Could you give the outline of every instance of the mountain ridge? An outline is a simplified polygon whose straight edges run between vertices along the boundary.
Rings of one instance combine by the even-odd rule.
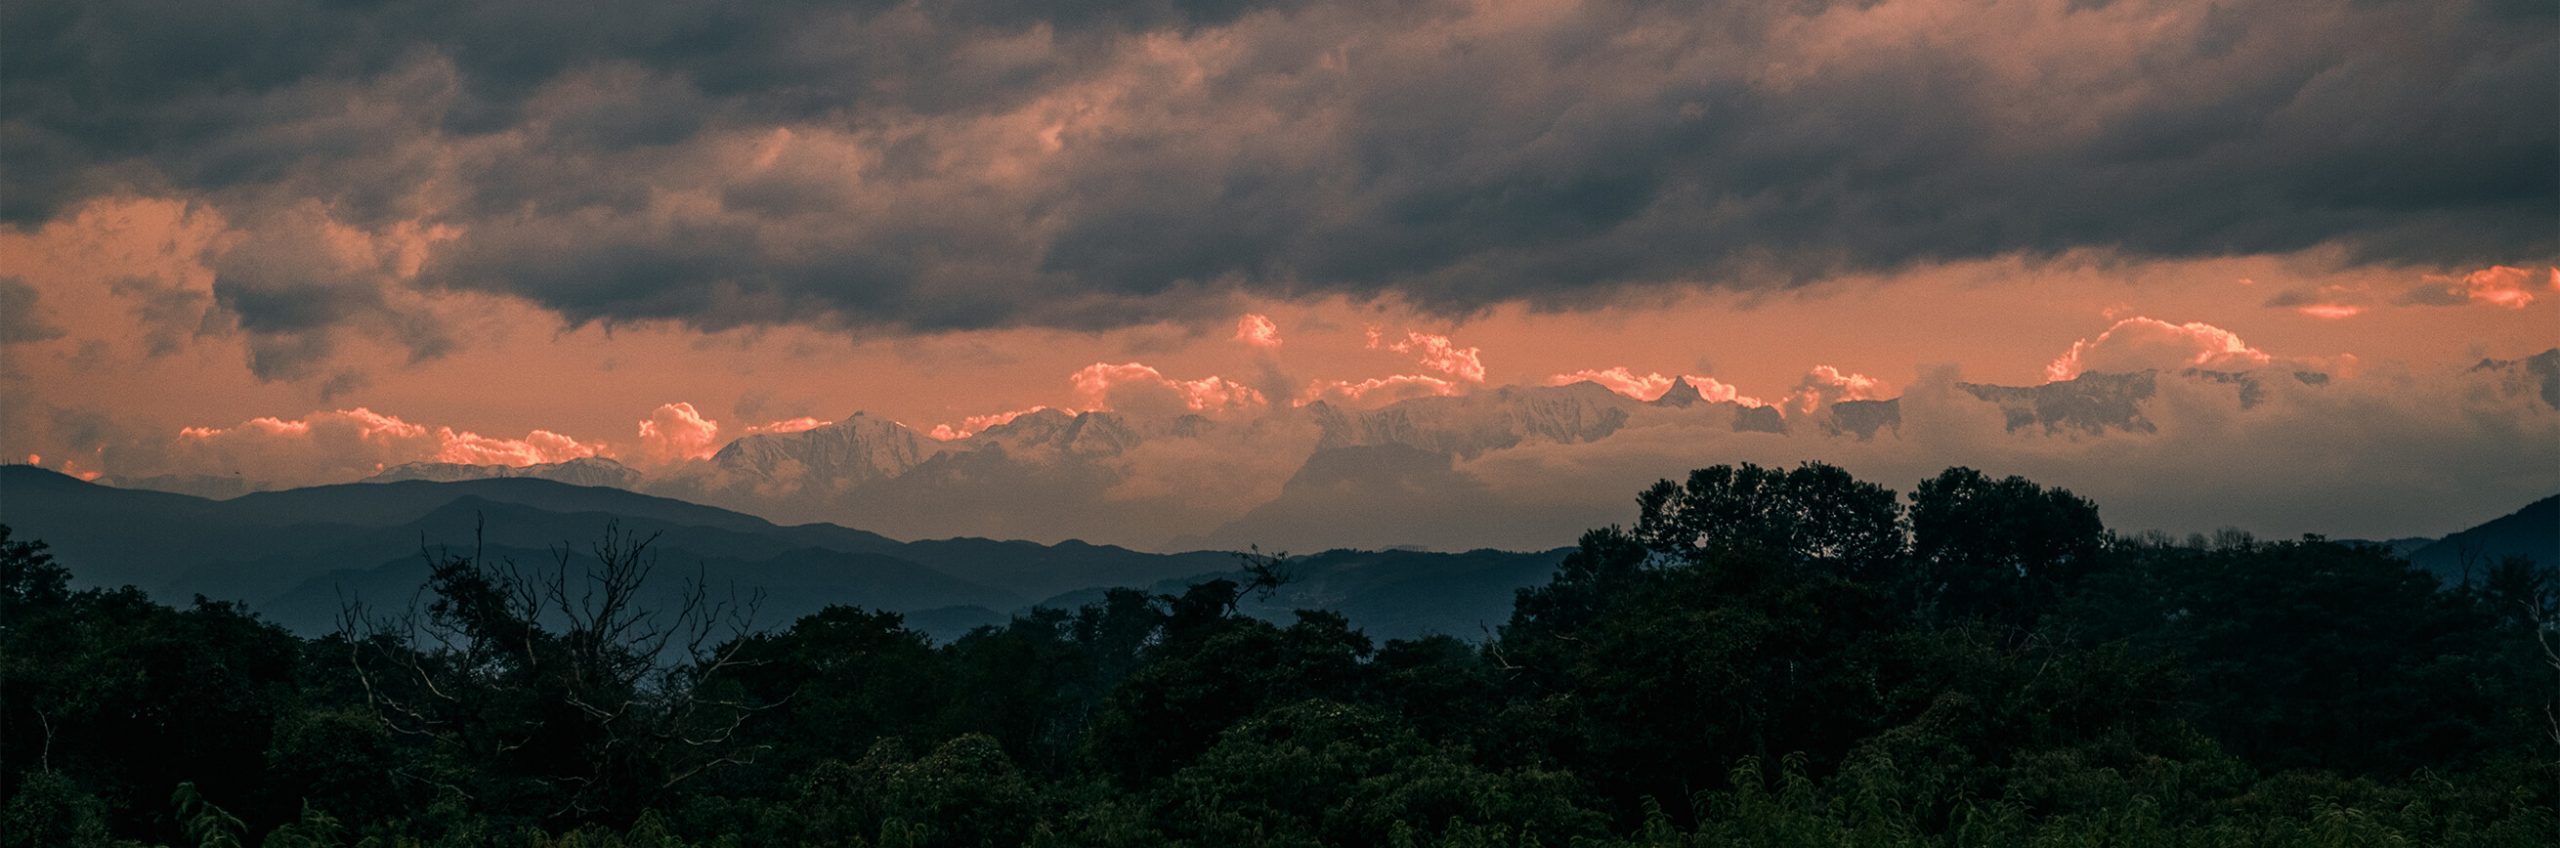
[[[537,570],[580,562],[587,544],[608,527],[655,540],[665,581],[699,576],[718,585],[760,591],[783,621],[833,603],[919,614],[918,625],[945,639],[1032,606],[1081,603],[1116,585],[1167,593],[1195,581],[1239,576],[1237,553],[1215,550],[1153,553],[1074,540],[1051,543],[971,537],[904,541],[834,524],[783,525],[741,513],[656,496],[528,478],[340,484],[220,500],[104,486],[30,466],[0,466],[0,518],[22,538],[43,539],[90,584],[136,584],[163,598],[206,597],[237,600],[299,632],[323,632],[334,624],[345,598],[407,598],[424,578],[427,557],[475,551]],[[1338,547],[1287,561],[1298,581],[1248,605],[1250,614],[1282,621],[1300,607],[1341,611],[1383,638],[1443,633],[1466,638],[1500,620],[1514,590],[1546,581],[1566,549],[1507,551],[1487,548],[1451,553],[1393,549],[1391,540],[1369,549]],[[2454,581],[2460,572],[2443,559],[2458,553],[2477,563],[2517,552],[2549,563],[2560,555],[2560,494],[2411,550],[2412,564]],[[1368,485],[1364,470],[1412,463],[1423,486],[1448,457],[1398,445],[1334,448],[1295,483],[1315,494],[1346,481]]]
[[[922,614],[937,638],[949,638],[1045,599],[1114,586],[1161,587],[1233,573],[1237,554],[1208,550],[1161,554],[1077,541],[1050,544],[968,537],[906,541],[830,524],[780,525],[751,516],[649,495],[524,478],[331,485],[223,501],[104,486],[31,466],[0,466],[0,519],[21,538],[43,539],[91,585],[135,585],[165,600],[199,596],[238,601],[295,631],[316,635],[335,625],[345,599],[405,599],[424,581],[429,557],[473,553],[537,572],[583,561],[587,545],[609,526],[652,542],[661,563],[658,579],[679,582],[696,573],[717,584],[765,590],[768,609],[787,621],[831,603]],[[1371,555],[1400,563],[1428,563],[1443,582],[1361,602],[1381,611],[1420,597],[1461,596],[1482,602],[1546,577],[1551,561],[1523,567],[1517,553],[1388,551]],[[1381,635],[1405,636],[1444,618],[1381,616]],[[1354,585],[1381,585],[1375,577],[1348,576]],[[671,602],[672,583],[650,589]]]

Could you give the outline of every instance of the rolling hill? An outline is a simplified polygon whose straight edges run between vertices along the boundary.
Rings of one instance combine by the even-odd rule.
[[[250,494],[226,500],[107,487],[29,466],[0,466],[0,518],[21,538],[44,539],[85,585],[134,585],[169,603],[200,596],[237,601],[298,633],[328,633],[352,600],[380,609],[407,604],[427,577],[430,557],[473,553],[541,576],[564,566],[576,575],[591,561],[585,550],[608,526],[651,539],[658,566],[646,593],[655,603],[670,604],[690,581],[700,581],[716,597],[761,598],[758,622],[783,623],[836,603],[907,613],[918,628],[945,640],[1038,603],[1073,605],[1118,585],[1169,591],[1234,571],[1238,560],[1229,552],[1150,553],[1071,540],[1055,544],[970,538],[906,541],[830,524],[780,525],[741,513],[612,488],[579,486],[529,477],[346,484]],[[1382,640],[1438,632],[1470,637],[1506,616],[1513,590],[1547,580],[1558,554],[1481,551],[1459,553],[1331,551],[1291,562],[1299,581],[1248,612],[1281,620],[1303,606],[1342,611]]]

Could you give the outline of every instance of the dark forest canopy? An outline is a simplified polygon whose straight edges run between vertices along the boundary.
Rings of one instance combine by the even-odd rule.
[[[1288,578],[1286,557],[1249,559],[1246,575],[1161,594],[1118,589],[1077,610],[1039,609],[938,645],[890,614],[836,606],[777,627],[751,620],[756,600],[695,590],[665,609],[628,590],[659,565],[644,537],[606,527],[573,569],[543,570],[465,554],[439,555],[414,604],[350,608],[338,634],[302,639],[220,600],[172,609],[132,589],[71,591],[71,564],[0,527],[0,837],[9,845],[527,845],[1479,845],[2546,844],[2560,833],[2559,584],[2549,563],[2484,563],[2480,579],[2447,587],[2383,548],[2326,541],[2172,540],[2109,534],[2091,503],[2065,491],[1953,468],[1904,495],[1812,463],[1795,469],[1716,466],[1642,492],[1634,525],[1594,530],[1484,638],[1374,641],[1338,613],[1306,612],[1281,625],[1239,614],[1238,603]]]

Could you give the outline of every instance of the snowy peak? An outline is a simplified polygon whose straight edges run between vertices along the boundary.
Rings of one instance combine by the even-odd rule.
[[[1674,378],[1670,387],[1649,403],[1654,406],[1676,408],[1687,408],[1706,401],[1697,388],[1685,379]]]
[[[724,446],[710,461],[723,473],[754,480],[796,478],[851,483],[893,478],[910,470],[940,450],[939,445],[902,424],[865,413],[857,413],[833,424],[795,433],[760,434],[743,437]]]
[[[1092,458],[1120,455],[1147,442],[1159,439],[1198,438],[1216,427],[1213,421],[1195,414],[1160,420],[1138,419],[1113,411],[1068,412],[1054,408],[1024,414],[971,436],[946,444],[947,451],[966,451],[992,447],[1020,455],[1063,455]]]
[[[1091,456],[1117,456],[1137,446],[1146,439],[1125,417],[1116,413],[1095,411],[1080,414],[1065,428],[1056,447],[1066,453]]]
[[[2073,433],[2100,435],[2110,432],[2154,433],[2158,427],[2145,415],[2144,406],[2157,394],[2164,379],[2208,384],[2235,392],[2243,410],[2263,403],[2270,389],[2267,380],[2290,380],[2308,386],[2327,385],[2329,375],[2310,371],[2285,372],[2268,370],[2244,372],[2187,369],[2172,373],[2149,371],[2117,373],[2087,372],[2072,379],[2025,387],[1957,383],[1958,389],[2002,408],[2008,431],[2039,430],[2048,434]]]
[[[2141,405],[2156,392],[2156,374],[2145,371],[2126,373],[2084,373],[2075,378],[2031,387],[2015,387],[1966,383],[1957,384],[1959,389],[2002,408],[2009,432],[2036,427],[2049,434],[2070,431],[2096,435],[2109,431],[2152,432],[2157,428],[2142,414]]]
[[[1591,382],[1552,387],[1506,387],[1492,392],[1460,396],[1410,399],[1375,410],[1348,410],[1324,404],[1311,404],[1306,409],[1322,431],[1318,449],[1398,445],[1435,453],[1471,457],[1529,442],[1580,443],[1603,439],[1625,426],[1635,402]]]

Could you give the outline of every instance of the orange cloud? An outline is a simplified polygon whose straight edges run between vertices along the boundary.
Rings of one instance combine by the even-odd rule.
[[[1319,380],[1311,382],[1293,405],[1300,406],[1319,401],[1343,402],[1358,405],[1387,403],[1417,397],[1458,395],[1459,386],[1447,379],[1425,375],[1392,375],[1356,381],[1338,380]]]
[[[236,436],[300,437],[304,436],[337,437],[351,436],[360,442],[390,442],[420,438],[427,433],[425,427],[360,407],[323,413],[314,413],[297,420],[286,420],[273,417],[257,417],[227,428],[189,426],[180,430],[181,439],[213,441]]]
[[[957,428],[949,424],[937,424],[927,435],[935,440],[950,441],[965,438],[990,428],[1008,423],[1021,416],[1046,410],[1051,407],[1043,405],[1035,405],[1027,408],[965,417]]]
[[[2295,288],[2280,292],[2265,302],[2268,307],[2283,308],[2308,317],[2325,320],[2341,320],[2358,316],[2367,310],[2363,304],[2369,299],[2364,285],[2329,284]]]
[[[1668,376],[1657,373],[1637,374],[1624,365],[1604,369],[1587,369],[1551,375],[1544,381],[1547,385],[1558,386],[1587,381],[1596,383],[1627,397],[1648,401],[1658,399],[1675,384],[1686,383],[1697,391],[1702,399],[1709,402],[1733,403],[1749,407],[1767,406],[1766,402],[1758,398],[1742,395],[1736,386],[1705,376]],[[1797,396],[1816,406],[1826,397],[1837,399],[1863,399],[1871,397],[1879,386],[1878,381],[1860,374],[1844,374],[1829,366],[1819,366],[1807,377]],[[1805,386],[1818,387],[1817,393],[1808,397],[1802,393]]]
[[[1748,407],[1758,407],[1767,406],[1766,402],[1758,398],[1740,395],[1738,387],[1724,383],[1712,377],[1684,376],[1682,380],[1688,383],[1701,394],[1702,399],[1711,402],[1729,402]]]
[[[1384,345],[1387,350],[1399,353],[1415,353],[1423,366],[1464,382],[1484,383],[1486,373],[1480,358],[1480,347],[1459,348],[1448,336],[1409,331],[1403,340]],[[1373,327],[1368,330],[1368,348],[1379,348],[1383,339],[1378,330]]]
[[[2077,340],[2070,349],[2046,366],[2048,381],[2070,380],[2087,371],[2117,372],[2162,369],[2203,368],[2213,370],[2243,370],[2267,365],[2271,355],[2250,346],[2230,331],[2200,321],[2176,325],[2142,316],[2120,320],[2093,339]]]
[[[2544,274],[2538,275],[2530,269],[2506,266],[2492,266],[2457,277],[2431,275],[2424,277],[2425,283],[2403,295],[2398,302],[2404,305],[2455,306],[2470,303],[2483,303],[2509,309],[2523,309],[2538,300],[2534,292],[2537,276],[2544,276],[2554,291],[2560,291],[2560,267],[2547,268]]]
[[[809,416],[800,416],[794,418],[775,421],[746,427],[741,435],[772,434],[784,434],[802,432],[834,424],[829,420],[822,420]]]
[[[2531,290],[2534,274],[2528,269],[2506,266],[2494,266],[2466,274],[2461,280],[2471,300],[2511,309],[2522,309],[2537,300]],[[2550,272],[2555,288],[2560,288],[2560,268],[2553,268]]]
[[[1614,366],[1607,369],[1588,369],[1552,375],[1546,379],[1547,385],[1558,386],[1587,381],[1597,383],[1619,394],[1640,400],[1652,400],[1658,398],[1680,379],[1655,373],[1637,375],[1625,366]]]
[[[66,458],[61,464],[60,471],[64,474],[86,481],[94,481],[103,476],[103,472],[97,470],[81,468],[76,460]]]
[[[1817,365],[1801,379],[1792,395],[1790,405],[1796,412],[1809,413],[1824,405],[1845,400],[1867,400],[1877,398],[1883,387],[1880,380],[1858,373],[1844,372],[1831,365]]]
[[[708,458],[718,450],[719,427],[717,422],[702,416],[690,402],[664,403],[652,412],[651,417],[638,422],[638,437],[644,451],[652,461],[665,463]]]
[[[1249,346],[1264,349],[1275,349],[1282,344],[1276,325],[1268,316],[1248,312],[1240,318],[1234,339]]]
[[[1097,362],[1071,374],[1070,381],[1082,409],[1127,411],[1141,414],[1222,413],[1253,410],[1268,404],[1261,393],[1250,387],[1214,375],[1194,380],[1178,380],[1166,377],[1154,367],[1134,362],[1115,364]]]
[[[571,437],[545,430],[535,429],[522,439],[499,439],[440,427],[437,431],[441,446],[434,459],[440,462],[487,465],[492,464],[519,466],[558,462],[599,455],[600,446],[584,444]]]
[[[446,426],[429,427],[360,407],[311,413],[295,420],[260,416],[226,427],[190,426],[181,429],[169,452],[177,470],[190,473],[225,474],[238,472],[297,473],[296,477],[268,482],[295,484],[344,481],[368,475],[391,465],[422,461],[520,466],[613,454],[608,447],[539,428],[520,438],[491,437]]]

